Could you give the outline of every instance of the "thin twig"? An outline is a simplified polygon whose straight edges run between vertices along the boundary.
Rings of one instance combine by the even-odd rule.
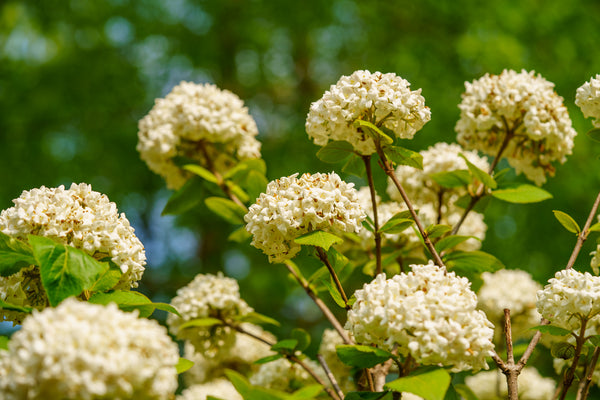
[[[600,353],[600,347],[595,347],[593,355],[589,365],[588,364],[587,369],[585,375],[585,379],[581,380],[578,390],[576,400],[583,400],[587,399],[589,392],[589,388],[591,384],[593,378],[593,374],[595,370]]]
[[[582,231],[579,233],[577,241],[574,249],[571,255],[567,264],[566,269],[572,268],[583,245],[589,233],[589,229],[596,214],[598,207],[600,203],[600,192],[597,196],[587,220]]]
[[[560,400],[564,400],[569,389],[574,379],[575,374],[579,361],[585,340],[585,332],[587,324],[587,319],[581,319],[581,325],[580,332],[578,336],[576,336],[576,343],[575,352],[571,366],[566,372],[563,379],[563,386],[561,394],[559,398]]]
[[[508,393],[509,400],[518,400],[518,376],[520,372],[514,361],[511,324],[510,315],[510,309],[504,309],[504,331],[507,348],[507,363],[506,361],[507,371],[505,373],[507,381]]]
[[[374,233],[376,256],[376,266],[375,275],[382,273],[381,250],[381,234],[379,231],[379,226],[377,204],[376,196],[372,172],[371,163],[371,155],[362,156],[363,161],[365,165],[368,184],[369,184],[370,194],[372,204],[373,212]]]
[[[532,338],[528,346],[517,364],[520,370],[524,367],[532,354],[535,347],[539,341],[542,335],[541,331],[537,331]],[[547,320],[543,318],[540,325],[547,325],[551,322]]]
[[[318,254],[319,258],[327,268],[337,288],[341,295],[345,305],[346,310],[352,309],[348,302],[348,299],[343,288],[339,279],[336,273],[328,259],[327,255],[324,250],[324,249],[318,246],[315,246]]]
[[[321,366],[325,372],[328,378],[341,400],[345,397],[335,377],[327,364],[326,360],[324,358],[321,354],[317,354],[317,358]]]

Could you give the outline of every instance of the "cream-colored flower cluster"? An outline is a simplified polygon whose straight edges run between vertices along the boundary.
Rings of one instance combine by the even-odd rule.
[[[595,78],[592,78],[577,89],[575,104],[579,107],[586,118],[595,118],[593,124],[596,128],[600,128],[600,74],[597,74]]]
[[[490,355],[493,349],[493,326],[482,311],[476,310],[477,300],[475,293],[470,290],[470,282],[465,278],[457,277],[454,272],[446,273],[431,262],[426,265],[412,265],[412,272],[400,274],[386,280],[385,274],[380,274],[371,282],[355,292],[356,301],[348,314],[346,328],[353,333],[358,344],[374,344],[390,351],[397,344],[399,353],[404,356],[410,354],[419,364],[452,366],[452,371],[487,368],[485,358]]]
[[[590,319],[600,313],[600,277],[594,276],[587,272],[582,273],[573,269],[565,269],[557,272],[554,278],[550,279],[544,289],[537,292],[537,308],[540,314],[554,325],[565,328],[570,330],[574,330],[580,327],[582,319]]]
[[[571,154],[576,131],[572,128],[572,124],[566,108],[563,104],[563,98],[554,92],[554,84],[534,72],[505,70],[499,75],[487,74],[475,81],[465,83],[466,90],[462,97],[460,118],[456,125],[457,140],[464,148],[480,150],[489,155],[496,156],[509,131],[514,136],[509,141],[503,154],[518,173],[524,173],[527,178],[540,185],[546,181],[546,175],[554,176],[554,168],[551,163],[557,161],[564,163],[567,155]]]
[[[0,352],[0,392],[5,400],[36,399],[165,399],[174,394],[177,387],[177,373],[175,367],[179,359],[178,346],[170,339],[165,328],[154,321],[138,317],[137,312],[129,313],[121,311],[113,304],[104,306],[81,302],[71,298],[64,301],[56,308],[48,308],[41,312],[36,312],[25,320],[21,329],[12,336],[7,351]]]
[[[473,392],[479,400],[503,400],[508,398],[508,391],[506,377],[498,370],[480,372],[465,378],[465,383]],[[555,390],[555,383],[553,379],[541,376],[535,368],[531,367],[525,367],[521,372],[518,378],[518,395],[520,400],[546,400],[552,398]]]
[[[504,317],[504,309],[509,308],[510,312],[513,338],[532,335],[533,331],[528,329],[539,324],[542,316],[536,310],[536,293],[542,289],[542,285],[532,279],[530,274],[521,270],[511,270],[503,269],[493,273],[485,272],[480,276],[484,282],[478,293],[478,306],[496,326],[496,337],[500,337],[502,333]]]
[[[66,245],[78,248],[97,259],[110,257],[115,264],[119,266],[123,274],[116,288],[121,289],[136,287],[143,274],[146,261],[144,248],[124,214],[119,214],[115,202],[110,202],[107,196],[93,190],[89,184],[72,184],[68,190],[63,185],[56,188],[42,187],[23,192],[19,198],[13,200],[14,206],[0,212],[0,232],[22,241],[27,241],[30,234],[48,237]],[[12,304],[37,307],[46,304],[46,296],[42,289],[38,267],[25,269],[9,277],[4,278],[0,277],[0,298]],[[0,312],[4,319],[20,323],[24,314],[4,311]]]
[[[284,358],[283,358],[261,365],[258,371],[249,378],[251,384],[263,387],[270,389],[274,389],[288,392],[292,392],[310,384],[315,384],[317,383],[311,375],[306,370],[296,363],[292,363]],[[309,359],[304,359],[303,362],[311,368],[323,381],[328,382],[327,378],[323,370],[318,363]]]
[[[199,274],[187,285],[179,289],[176,296],[171,300],[171,305],[179,311],[181,317],[170,313],[167,318],[167,324],[171,333],[182,339],[189,341],[197,351],[210,358],[217,357],[218,353],[222,351],[227,352],[236,342],[236,332],[227,326],[219,325],[206,327],[202,326],[191,327],[180,329],[181,325],[192,320],[206,318],[217,318],[233,324],[235,318],[249,313],[254,310],[240,297],[238,284],[235,279],[224,277],[221,272],[217,275],[207,274]]]
[[[207,383],[193,385],[182,391],[181,395],[177,396],[177,400],[206,400],[208,396],[226,400],[243,400],[243,398],[237,391],[231,382],[228,379],[220,378]]]
[[[311,104],[305,125],[308,136],[312,138],[317,145],[324,146],[330,141],[344,140],[350,143],[359,154],[368,155],[376,152],[375,144],[371,136],[363,129],[353,125],[356,120],[364,120],[389,129],[399,138],[409,139],[431,119],[430,109],[424,105],[425,100],[421,94],[421,89],[411,91],[409,82],[393,73],[370,72],[365,70],[359,70],[348,76],[342,76],[336,84],[326,91],[321,99]]]
[[[254,138],[258,133],[255,121],[249,114],[242,100],[232,92],[220,89],[213,84],[197,84],[189,82],[181,82],[164,98],[156,99],[154,107],[144,118],[139,121],[138,131],[139,141],[137,147],[141,157],[148,165],[151,170],[164,177],[168,188],[179,189],[191,175],[177,166],[173,161],[173,157],[183,157],[197,162],[206,167],[213,166],[221,171],[229,169],[235,161],[260,157],[260,143]]]
[[[247,224],[245,229],[253,235],[252,245],[267,254],[270,262],[279,262],[294,257],[300,250],[301,246],[295,243],[294,239],[308,232],[319,230],[331,231],[332,233],[351,232],[359,231],[364,214],[358,203],[357,194],[353,184],[342,181],[338,175],[332,172],[328,174],[319,173],[313,174],[304,173],[299,179],[296,174],[278,179],[269,183],[266,190],[249,209],[244,219]]]

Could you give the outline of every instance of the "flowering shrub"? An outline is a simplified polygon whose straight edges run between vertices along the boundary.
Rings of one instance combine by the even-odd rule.
[[[310,106],[305,127],[308,135],[320,148],[316,156],[354,179],[359,187],[335,173],[293,173],[269,182],[260,152],[256,125],[238,96],[213,86],[181,82],[140,121],[138,151],[151,169],[164,177],[168,188],[178,189],[164,208],[170,213],[183,212],[182,203],[198,204],[196,187],[203,189],[204,206],[235,227],[229,238],[241,244],[248,240],[266,255],[273,268],[285,268],[323,314],[330,328],[324,330],[319,346],[311,346],[311,334],[299,328],[283,329],[279,338],[269,330],[280,322],[256,312],[241,296],[238,282],[221,274],[199,274],[167,304],[154,302],[134,289],[144,272],[145,252],[124,215],[116,213],[116,205],[86,184],[28,190],[0,215],[0,316],[22,327],[12,338],[0,342],[0,386],[3,398],[166,399],[380,399],[532,399],[588,397],[591,383],[598,383],[600,311],[597,250],[589,264],[596,275],[573,268],[583,242],[600,224],[591,225],[598,212],[598,197],[583,228],[565,212],[553,211],[559,222],[578,237],[569,261],[543,288],[524,271],[506,269],[499,258],[480,249],[487,230],[482,200],[532,204],[552,197],[540,187],[573,150],[574,130],[562,98],[554,90],[554,85],[533,72],[505,71],[465,83],[455,144],[439,143],[418,153],[403,146],[432,118],[420,89],[410,90],[410,83],[393,73],[358,71],[343,77]],[[598,75],[577,90],[576,102],[586,117],[600,119]],[[557,371],[556,379],[541,376],[529,363],[543,332]],[[184,359],[162,326],[147,319],[156,308],[167,312],[168,329],[181,343]],[[537,185],[510,180],[497,167],[502,158]],[[176,397],[177,373],[184,372],[183,384]],[[372,171],[377,164],[387,180]]]

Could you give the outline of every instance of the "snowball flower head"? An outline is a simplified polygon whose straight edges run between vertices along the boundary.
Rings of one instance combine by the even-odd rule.
[[[487,154],[495,157],[502,146],[507,145],[502,154],[515,169],[517,173],[524,173],[527,178],[540,185],[546,181],[546,175],[553,176],[555,169],[551,163],[557,161],[564,163],[567,155],[572,153],[573,141],[576,134],[566,108],[563,104],[563,98],[554,92],[554,84],[533,72],[505,70],[499,75],[487,74],[471,83],[465,82],[466,89],[459,107],[461,111],[460,118],[456,125],[457,140],[464,148],[480,150]]]
[[[331,86],[321,99],[311,104],[306,123],[307,134],[313,139],[315,144],[324,146],[330,141],[344,140],[352,144],[354,150],[363,155],[368,155],[376,152],[375,144],[369,133],[354,125],[355,120],[364,120],[388,129],[398,138],[411,139],[414,135],[431,117],[429,108],[424,105],[424,99],[421,93],[421,89],[411,91],[409,82],[393,73],[383,74],[379,72],[371,73],[366,70],[359,70],[348,76],[342,76],[336,84]]]
[[[269,183],[266,190],[249,209],[244,218],[247,224],[245,229],[253,235],[252,245],[267,254],[270,262],[279,262],[294,257],[302,247],[293,240],[308,232],[319,230],[329,231],[333,233],[348,232],[358,232],[365,217],[357,199],[357,194],[353,184],[342,181],[338,175],[332,172],[328,174],[319,173],[313,174],[304,173],[299,179],[296,174],[278,179]]]
[[[600,313],[600,277],[594,276],[587,272],[582,273],[572,269],[557,271],[554,278],[550,279],[544,289],[537,292],[537,308],[540,314],[554,325],[571,330],[577,329],[580,325],[582,319],[590,319]]]
[[[184,390],[176,399],[179,400],[206,400],[209,395],[219,399],[236,400],[243,400],[243,398],[237,391],[231,382],[226,379],[222,378],[206,383],[193,385]]]
[[[127,313],[119,310],[115,304],[104,306],[82,302],[72,298],[64,301],[56,308],[48,308],[41,312],[36,311],[24,321],[22,328],[13,335],[7,350],[0,354],[0,392],[5,400],[30,399],[165,399],[173,395],[177,387],[177,373],[175,367],[179,359],[179,348],[169,337],[166,330],[155,321],[139,318],[137,312]]]
[[[115,202],[110,202],[107,196],[93,190],[89,184],[72,184],[68,190],[63,185],[56,188],[42,187],[23,192],[19,198],[13,200],[14,206],[0,212],[0,232],[19,240],[26,242],[30,234],[51,238],[63,244],[78,248],[97,259],[110,257],[115,264],[119,266],[123,274],[115,288],[124,289],[138,286],[137,281],[141,279],[146,261],[144,248],[124,214],[119,214]],[[0,278],[0,299],[19,305],[37,306],[45,304],[46,298],[41,285],[38,268],[23,270],[9,278]]]
[[[506,377],[498,370],[481,372],[465,378],[465,383],[475,394],[479,400],[503,400],[508,398],[508,391]],[[555,390],[555,383],[553,379],[542,377],[534,367],[524,367],[518,378],[518,391],[519,399],[524,400],[546,400],[552,398]]]
[[[412,272],[403,273],[386,280],[385,274],[380,274],[371,282],[355,292],[356,301],[348,314],[348,319],[345,327],[353,333],[357,343],[370,345],[374,344],[382,348],[390,350],[396,345],[400,354],[404,356],[411,355],[419,364],[452,366],[454,372],[470,369],[477,370],[488,367],[484,359],[493,351],[493,327],[482,311],[476,310],[477,299],[475,293],[470,290],[470,282],[465,278],[457,277],[454,272],[446,273],[431,262],[426,265],[412,265]]]
[[[579,107],[586,118],[594,118],[593,124],[596,128],[600,128],[600,73],[594,78],[592,78],[577,89],[575,104]]]
[[[204,166],[224,171],[231,167],[236,161],[260,157],[260,143],[254,138],[258,133],[255,121],[249,114],[241,99],[230,91],[222,90],[211,84],[197,84],[189,82],[181,82],[164,98],[157,99],[153,108],[138,124],[139,141],[137,147],[141,157],[148,165],[151,170],[165,178],[168,188],[179,189],[191,175],[173,163],[173,157],[183,157],[195,161]]]
[[[244,316],[254,310],[244,301],[240,298],[238,282],[234,279],[225,277],[220,272],[218,275],[204,274],[197,275],[192,282],[177,291],[177,295],[171,300],[171,305],[179,311],[181,317],[170,313],[167,318],[167,324],[171,332],[180,338],[190,341],[196,350],[211,358],[216,357],[219,351],[226,351],[236,344],[236,332],[228,327],[220,325],[207,327],[193,327],[180,329],[181,325],[192,320],[204,318],[217,318],[233,324],[235,317]]]

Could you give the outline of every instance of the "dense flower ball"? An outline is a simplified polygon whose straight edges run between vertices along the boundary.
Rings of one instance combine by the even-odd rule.
[[[223,378],[201,384],[197,384],[189,387],[182,392],[181,395],[177,396],[177,400],[206,400],[208,396],[212,396],[216,398],[230,400],[243,400],[243,398],[237,391],[231,382],[226,379]]]
[[[587,272],[582,273],[572,269],[557,271],[554,278],[550,279],[548,284],[541,290],[537,292],[537,308],[541,315],[548,320],[554,325],[573,330],[579,328],[582,319],[590,319],[600,313],[600,277],[594,276]]]
[[[352,144],[357,152],[364,155],[372,154],[376,152],[374,141],[368,133],[353,125],[356,120],[363,120],[378,124],[392,131],[398,138],[411,139],[418,130],[431,118],[429,108],[424,105],[424,99],[420,90],[411,91],[409,82],[392,73],[383,74],[379,72],[372,73],[360,70],[349,76],[342,76],[338,82],[325,92],[321,99],[311,104],[306,123],[306,131],[317,145],[324,146],[330,141],[344,140]]]
[[[571,154],[576,131],[572,128],[572,124],[566,108],[563,104],[563,98],[554,92],[554,84],[533,72],[505,70],[499,75],[487,74],[471,83],[465,82],[466,89],[460,105],[461,115],[456,127],[458,142],[466,148],[480,150],[489,155],[496,156],[509,132],[512,136],[503,154],[518,173],[524,173],[527,178],[540,185],[546,181],[546,175],[554,176],[554,169],[551,163],[557,161],[564,163],[567,155]]]
[[[13,335],[6,351],[0,352],[0,392],[5,400],[20,399],[165,399],[174,394],[177,387],[177,373],[175,367],[179,359],[178,346],[169,338],[166,329],[154,321],[137,317],[137,312],[129,313],[121,311],[113,304],[104,306],[81,302],[71,298],[66,300],[56,308],[48,308],[41,312],[34,311],[33,315],[25,320],[21,329]]]
[[[530,336],[534,332],[528,329],[539,324],[542,316],[536,310],[536,293],[543,288],[539,283],[534,281],[529,273],[521,270],[509,270],[503,269],[494,273],[484,272],[481,276],[484,282],[478,293],[478,306],[496,326],[497,337],[501,337],[504,318],[504,309],[509,308],[510,312],[513,338],[523,335]]]
[[[508,391],[506,377],[498,370],[481,372],[465,378],[466,385],[472,390],[479,400],[503,400],[508,398]],[[555,390],[555,383],[553,379],[542,377],[534,367],[525,367],[521,372],[518,378],[518,391],[519,399],[524,400],[546,400],[552,398]]]
[[[295,238],[312,231],[323,230],[334,233],[359,231],[364,214],[357,201],[357,194],[353,184],[342,181],[338,175],[332,172],[328,174],[317,173],[312,175],[305,172],[299,179],[296,174],[278,179],[269,183],[266,190],[250,208],[244,219],[247,223],[246,230],[253,235],[252,245],[267,254],[270,262],[279,262],[294,257],[300,250],[300,246],[294,242]]]
[[[146,259],[143,245],[136,236],[124,213],[119,214],[115,203],[109,201],[108,196],[92,190],[89,184],[72,184],[68,190],[61,186],[57,188],[42,187],[23,192],[19,198],[13,200],[14,206],[0,212],[0,232],[22,241],[27,241],[30,234],[45,236],[82,250],[96,259],[110,257],[115,264],[119,266],[123,274],[115,288],[122,289],[136,287],[143,274]],[[47,300],[42,288],[38,268],[22,269],[18,274],[5,278],[0,277],[0,299],[13,304],[40,307],[45,306]],[[4,319],[19,323],[23,315],[19,313],[0,311]]]
[[[234,279],[225,277],[221,272],[217,275],[207,274],[198,274],[192,282],[177,291],[177,295],[171,300],[171,305],[179,311],[181,317],[171,313],[167,318],[167,324],[171,332],[178,337],[189,341],[197,351],[210,358],[216,357],[219,351],[228,351],[236,342],[236,332],[229,327],[221,325],[206,327],[193,327],[180,329],[181,325],[192,320],[206,318],[217,318],[233,324],[234,318],[248,314],[254,310],[245,301],[240,298],[238,282]]]
[[[412,265],[412,272],[400,274],[386,280],[385,274],[380,274],[371,282],[355,292],[356,301],[349,312],[346,327],[354,334],[357,344],[374,344],[382,348],[390,350],[397,344],[399,354],[404,356],[411,355],[419,364],[452,366],[452,371],[487,368],[485,357],[490,355],[494,347],[492,343],[493,327],[482,311],[476,310],[477,297],[470,289],[470,282],[465,278],[457,277],[454,272],[446,273],[431,262],[426,265]]]
[[[251,384],[267,388],[290,392],[300,389],[310,384],[317,384],[315,380],[306,370],[296,363],[292,363],[283,357],[274,361],[262,364],[257,372],[251,376],[249,380]],[[311,368],[323,381],[328,382],[328,379],[319,364],[309,359],[304,359],[303,362]]]
[[[581,87],[577,89],[575,104],[579,107],[586,118],[592,117],[596,119],[592,122],[596,128],[600,128],[600,73],[595,78],[591,78],[588,82],[584,83]]]
[[[254,138],[258,133],[255,121],[249,114],[241,99],[230,91],[222,90],[211,84],[197,84],[189,82],[181,82],[164,98],[157,99],[153,108],[139,123],[139,141],[137,147],[141,157],[148,165],[151,170],[164,177],[169,188],[179,189],[191,175],[173,163],[173,157],[183,157],[197,162],[206,167],[213,166],[221,171],[229,169],[235,161],[260,157],[260,143]]]

